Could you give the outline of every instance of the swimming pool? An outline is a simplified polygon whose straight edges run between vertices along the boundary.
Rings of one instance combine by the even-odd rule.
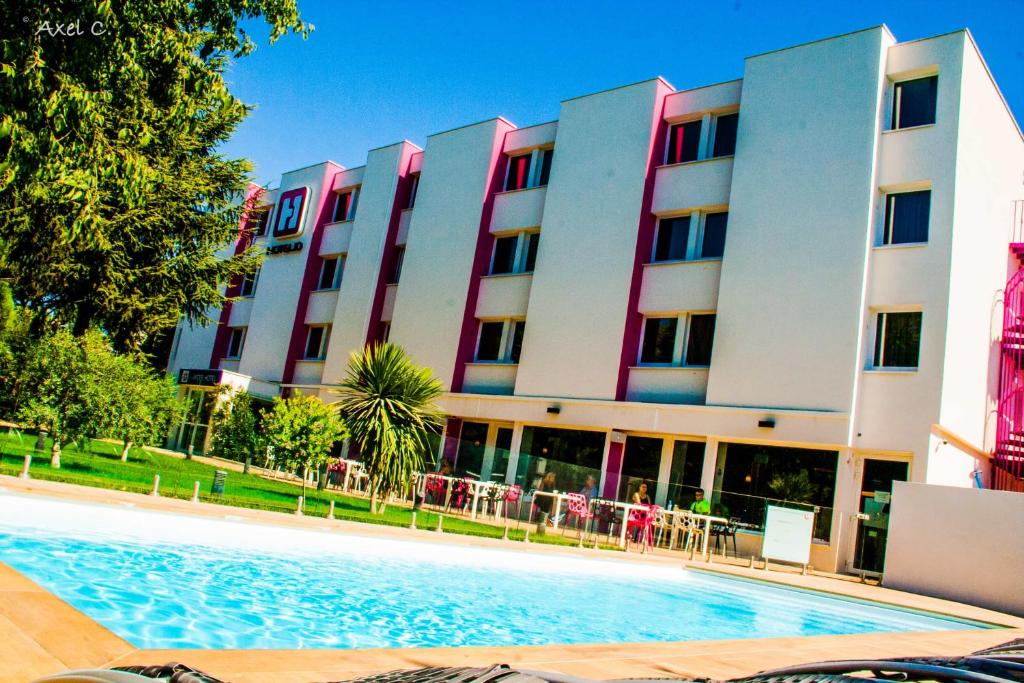
[[[981,625],[811,593],[662,566],[376,538],[136,510],[121,506],[84,505],[2,492],[0,496],[0,559],[56,594],[137,647],[230,649],[415,647],[642,642],[967,629]]]

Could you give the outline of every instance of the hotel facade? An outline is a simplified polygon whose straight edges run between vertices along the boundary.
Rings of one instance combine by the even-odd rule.
[[[740,80],[680,91],[660,78],[563,101],[557,121],[521,128],[500,117],[429,136],[423,149],[407,141],[369,151],[365,165],[348,169],[330,161],[285,173],[276,189],[253,189],[254,205],[236,249],[253,241],[267,252],[259,274],[228,286],[233,302],[210,314],[218,325],[178,328],[169,363],[191,412],[170,439],[173,448],[205,450],[212,386],[228,384],[268,399],[292,391],[329,395],[344,376],[351,352],[385,338],[401,346],[445,385],[442,407],[450,416],[437,452],[460,472],[530,488],[544,472],[555,471],[558,488],[624,499],[644,480],[659,505],[688,505],[698,487],[708,492],[718,512],[740,521],[740,547],[755,548],[766,503],[795,500],[816,511],[812,565],[825,570],[880,569],[892,480],[962,486],[1019,484],[1020,457],[1015,447],[1020,364],[1012,368],[1002,300],[1019,265],[1012,248],[1015,200],[1021,199],[1024,146],[1020,131],[967,30],[901,44],[883,26],[747,58]]]

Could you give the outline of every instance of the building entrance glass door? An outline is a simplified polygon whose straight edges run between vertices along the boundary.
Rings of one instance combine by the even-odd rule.
[[[207,433],[214,402],[214,396],[213,392],[196,389],[189,389],[186,394],[185,399],[186,410],[184,419],[178,430],[175,446],[175,450],[188,453],[204,452]]]
[[[854,569],[867,573],[879,574],[883,572],[890,510],[890,499],[894,481],[906,481],[908,477],[909,463],[905,461],[874,459],[868,458],[863,461],[859,510],[862,516],[858,521],[858,525],[854,553]]]

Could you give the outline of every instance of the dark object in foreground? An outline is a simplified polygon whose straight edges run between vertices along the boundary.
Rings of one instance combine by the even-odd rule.
[[[1024,639],[1019,639],[962,657],[923,657],[880,660],[856,660],[825,662],[794,666],[762,672],[749,677],[734,679],[721,683],[863,683],[867,681],[893,681],[903,683],[1024,683]],[[598,683],[592,680],[555,673],[510,668],[505,664],[489,667],[445,667],[387,672],[345,681],[341,683]],[[144,667],[136,666],[105,670],[69,672],[42,679],[36,683],[144,683],[155,680],[164,683],[225,683],[180,664],[169,664],[165,666]],[[608,683],[639,683],[656,680],[672,683],[712,683],[712,679],[667,679],[622,679]]]

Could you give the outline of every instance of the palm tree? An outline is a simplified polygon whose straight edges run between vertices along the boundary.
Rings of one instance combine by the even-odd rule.
[[[411,361],[402,348],[390,343],[377,343],[351,355],[346,378],[335,392],[341,397],[336,404],[362,457],[364,468],[368,476],[371,494],[371,512],[377,513],[377,500],[383,501],[380,512],[384,510],[388,496],[404,489],[424,466],[424,454],[429,450],[428,435],[438,430],[443,423],[443,415],[434,403],[443,392],[443,387],[433,376],[430,369],[417,366]]]

